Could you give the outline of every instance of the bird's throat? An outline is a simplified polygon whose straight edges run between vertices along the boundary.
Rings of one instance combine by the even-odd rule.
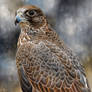
[[[43,26],[37,29],[33,27],[31,27],[31,26],[24,23],[22,23],[20,24],[21,30],[21,32],[19,37],[18,44],[17,43],[18,47],[19,47],[24,44],[28,42],[28,41],[32,41],[36,39],[39,39],[40,36],[40,38],[44,36],[45,32],[48,30],[48,26],[46,25]]]

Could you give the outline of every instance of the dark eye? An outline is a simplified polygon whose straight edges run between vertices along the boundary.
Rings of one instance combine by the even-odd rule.
[[[36,12],[32,10],[30,11],[29,12],[30,15],[34,15],[35,13]]]
[[[35,10],[31,10],[26,13],[28,16],[33,16],[37,13],[36,12]]]

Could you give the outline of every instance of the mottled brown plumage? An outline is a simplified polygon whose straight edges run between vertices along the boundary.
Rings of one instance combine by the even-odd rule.
[[[41,10],[35,6],[29,5],[31,6],[25,6],[19,9],[18,8],[17,15],[18,17],[16,22],[18,22],[21,28],[21,33],[18,42],[18,49],[16,55],[16,62],[18,70],[19,78],[20,82],[23,92],[29,92],[33,91],[44,92],[90,92],[90,90],[88,84],[83,67],[82,66],[79,62],[79,60],[77,56],[73,54],[73,52],[67,47],[65,45],[62,40],[60,40],[57,34],[49,27],[45,16]]]

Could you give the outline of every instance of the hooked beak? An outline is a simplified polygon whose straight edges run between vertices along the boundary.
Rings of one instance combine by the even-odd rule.
[[[15,21],[15,25],[16,25],[21,22],[22,19],[18,16],[16,16]]]

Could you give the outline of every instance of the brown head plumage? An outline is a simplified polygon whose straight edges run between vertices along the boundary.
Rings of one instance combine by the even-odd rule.
[[[29,25],[34,28],[38,28],[44,26],[42,25],[46,24],[46,20],[45,16],[40,8],[37,7],[33,5],[29,5],[22,7],[18,9],[16,15],[16,19],[15,24],[18,23],[22,25],[24,24]]]

